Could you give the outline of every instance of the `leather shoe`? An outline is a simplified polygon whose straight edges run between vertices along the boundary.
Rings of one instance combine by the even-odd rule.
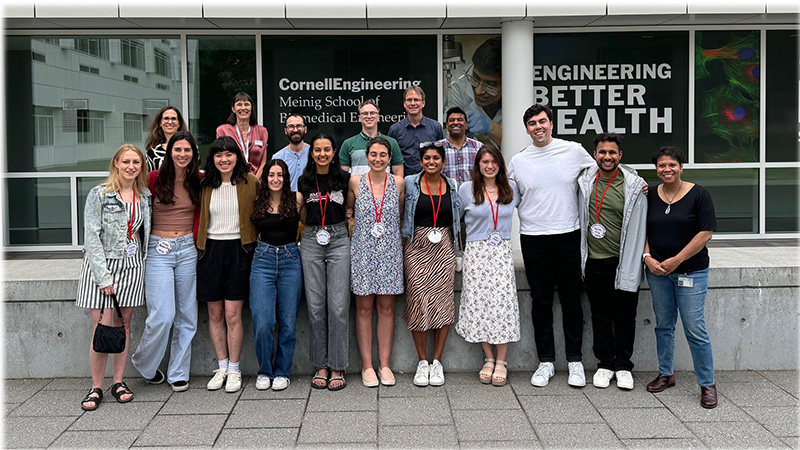
[[[713,386],[703,387],[701,385],[701,397],[700,404],[703,408],[710,409],[714,409],[717,405],[717,392],[716,385],[711,385]]]
[[[645,387],[648,392],[656,393],[661,392],[670,387],[675,386],[675,379],[674,375],[664,375],[660,374]]]

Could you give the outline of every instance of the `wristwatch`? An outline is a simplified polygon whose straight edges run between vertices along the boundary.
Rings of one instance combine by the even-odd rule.
[[[651,254],[649,253],[644,253],[642,256],[642,261],[644,262],[647,257],[651,256]]]

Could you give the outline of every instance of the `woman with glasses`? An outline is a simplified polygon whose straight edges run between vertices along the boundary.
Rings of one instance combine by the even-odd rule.
[[[453,287],[456,263],[454,245],[454,238],[459,232],[460,203],[455,182],[441,174],[445,161],[445,151],[440,142],[427,142],[420,144],[420,159],[423,172],[405,178],[406,191],[405,212],[401,235],[404,239],[404,254],[406,286],[406,305],[403,317],[411,331],[419,361],[413,381],[416,386],[442,386],[445,381],[441,359],[450,326],[455,320]],[[427,359],[427,337],[430,330],[434,331],[434,358],[430,365]]]
[[[231,108],[231,113],[226,124],[220,125],[216,131],[216,138],[225,136],[230,137],[236,142],[240,149],[249,172],[260,178],[266,162],[268,138],[268,132],[266,128],[257,124],[257,118],[254,101],[250,95],[244,92],[239,92],[234,97]]]
[[[176,132],[186,130],[186,125],[180,112],[175,106],[166,106],[161,108],[151,124],[150,129],[145,144],[148,169],[150,171],[158,170],[163,162],[166,154],[166,148],[170,139]]]

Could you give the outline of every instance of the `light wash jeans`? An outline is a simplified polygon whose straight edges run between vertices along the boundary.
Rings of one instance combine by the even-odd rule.
[[[145,379],[153,378],[164,356],[171,327],[172,331],[167,378],[170,383],[189,380],[192,341],[197,328],[198,305],[196,294],[196,277],[197,253],[192,234],[176,238],[163,238],[150,235],[148,253],[145,269],[145,291],[148,314],[145,324],[145,328],[137,348],[131,358],[133,365]],[[156,247],[161,240],[169,241],[172,247],[170,253],[163,255],[156,251]]]
[[[708,268],[688,273],[672,273],[665,276],[657,276],[647,270],[646,275],[651,292],[656,320],[655,332],[660,375],[673,375],[674,340],[675,328],[679,312],[685,335],[691,352],[696,376],[700,386],[706,387],[715,385],[711,342],[705,327],[704,307],[708,283]],[[691,279],[694,286],[688,287],[678,285],[678,277]]]
[[[346,370],[348,363],[348,331],[350,296],[350,240],[346,222],[326,226],[327,231],[332,235],[329,245],[321,246],[316,241],[316,232],[322,227],[316,226],[306,227],[300,247],[306,296],[311,332],[309,358],[316,369],[327,368],[338,371]]]
[[[296,321],[303,284],[299,246],[295,243],[275,247],[259,241],[253,257],[250,281],[250,294],[249,299],[252,318],[256,352],[259,362],[258,374],[273,378],[278,376],[289,377],[296,343]],[[275,352],[274,335],[276,320],[278,327],[278,346]]]

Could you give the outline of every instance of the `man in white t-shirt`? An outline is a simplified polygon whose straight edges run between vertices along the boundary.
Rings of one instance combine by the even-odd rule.
[[[508,166],[509,177],[516,181],[521,195],[521,202],[518,208],[521,237],[521,248],[532,299],[532,315],[539,366],[531,379],[531,385],[545,387],[554,373],[555,352],[552,311],[554,286],[557,286],[562,310],[562,321],[569,372],[568,384],[575,387],[585,386],[585,375],[582,363],[582,347],[583,315],[580,296],[582,281],[581,270],[579,209],[577,180],[582,166],[596,164],[594,160],[579,143],[553,138],[553,113],[549,107],[536,104],[527,109],[522,119],[534,143],[512,157]]]

